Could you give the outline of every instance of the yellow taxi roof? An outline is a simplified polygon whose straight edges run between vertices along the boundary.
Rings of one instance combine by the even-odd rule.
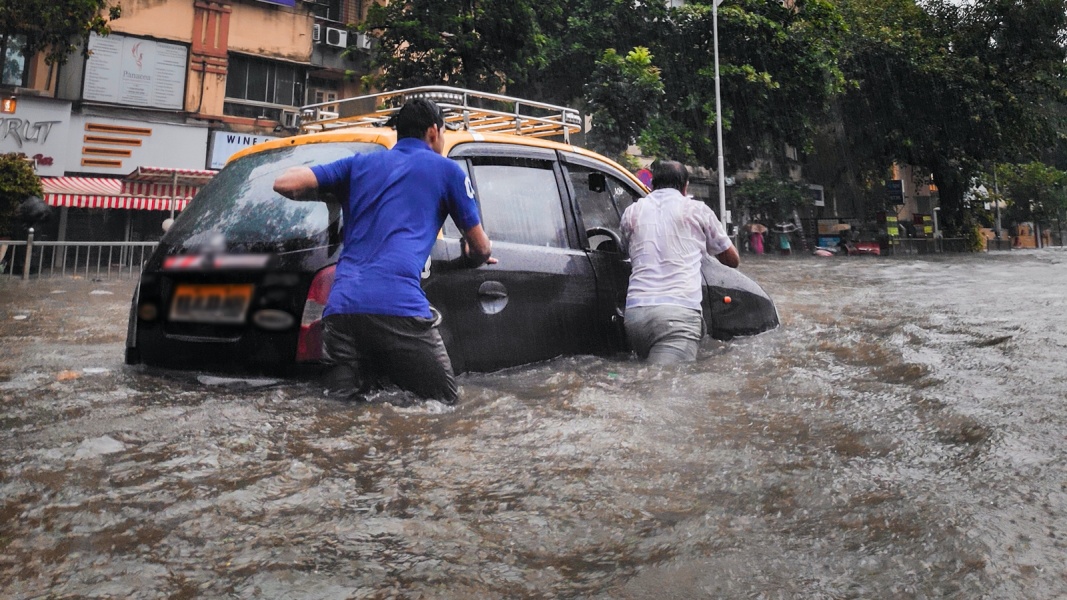
[[[350,127],[342,129],[310,133],[267,141],[244,149],[231,156],[228,163],[248,155],[268,150],[308,144],[348,142],[376,143],[391,149],[397,140],[395,129],[385,127]],[[457,146],[467,143],[482,142],[507,144],[572,152],[605,163],[614,167],[643,189],[648,189],[634,175],[613,160],[578,146],[538,138],[507,134],[496,134],[449,130],[444,133],[444,152],[446,156]]]

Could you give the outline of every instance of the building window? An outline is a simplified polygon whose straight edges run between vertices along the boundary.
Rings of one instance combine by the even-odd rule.
[[[0,51],[2,51],[2,71],[0,71],[0,84],[12,86],[24,86],[26,82],[26,61],[23,54],[24,36],[5,36],[0,37]]]
[[[322,79],[318,78],[310,78],[308,81],[308,89],[307,104],[316,104],[331,103],[320,108],[322,110],[332,112],[338,112],[338,105],[334,103],[341,97],[340,90],[340,82],[335,80]]]
[[[312,12],[317,18],[338,22],[343,22],[342,12],[342,0],[316,0],[311,5]]]
[[[224,114],[247,117],[266,116],[277,120],[281,108],[299,106],[304,103],[304,91],[305,71],[300,66],[237,55],[230,55],[228,68]]]

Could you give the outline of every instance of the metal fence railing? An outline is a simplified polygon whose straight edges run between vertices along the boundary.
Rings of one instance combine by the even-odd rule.
[[[21,279],[80,276],[89,279],[128,279],[137,278],[158,242],[76,242],[34,241],[32,231],[26,240],[0,240],[0,277]]]
[[[967,238],[895,238],[888,245],[888,255],[915,255],[962,252],[970,251]]]

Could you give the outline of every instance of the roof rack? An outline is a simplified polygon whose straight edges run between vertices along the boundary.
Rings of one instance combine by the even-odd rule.
[[[578,110],[519,98],[446,86],[425,86],[361,96],[302,106],[300,127],[303,132],[327,131],[355,127],[382,127],[408,100],[421,97],[432,100],[442,109],[447,127],[454,130],[461,129],[474,132],[510,134],[533,137],[545,137],[562,136],[565,143],[570,143],[569,135],[581,131],[581,120]]]

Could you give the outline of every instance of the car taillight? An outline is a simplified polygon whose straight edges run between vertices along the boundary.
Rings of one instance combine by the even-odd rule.
[[[335,265],[331,265],[316,274],[309,289],[301,321],[296,354],[296,360],[300,362],[321,360],[323,356],[322,335],[322,316],[335,276]]]

